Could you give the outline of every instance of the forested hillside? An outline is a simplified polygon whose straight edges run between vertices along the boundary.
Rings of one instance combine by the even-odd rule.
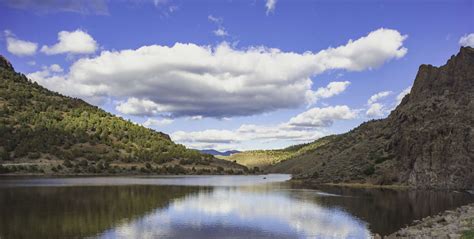
[[[210,155],[202,154],[198,151],[188,149],[171,141],[168,135],[149,129],[108,113],[79,99],[70,98],[48,90],[26,78],[24,74],[16,73],[11,65],[4,57],[0,56],[0,162],[4,164],[0,168],[0,172],[67,173],[98,173],[105,172],[109,173],[132,172],[179,173],[219,173],[245,170],[240,165],[217,159]]]

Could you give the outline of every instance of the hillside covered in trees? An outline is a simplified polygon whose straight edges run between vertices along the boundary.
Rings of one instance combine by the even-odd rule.
[[[61,174],[104,173],[149,173],[170,174],[191,173],[195,174],[204,173],[243,173],[247,169],[237,164],[215,158],[211,155],[203,154],[196,150],[190,150],[179,144],[173,143],[168,135],[149,129],[106,112],[79,99],[67,97],[51,91],[29,80],[25,75],[15,72],[13,66],[1,55],[0,58],[0,173],[57,173]]]

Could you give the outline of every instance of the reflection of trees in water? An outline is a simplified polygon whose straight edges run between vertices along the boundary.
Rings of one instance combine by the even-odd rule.
[[[466,204],[474,201],[474,196],[464,193],[441,191],[413,190],[375,189],[341,187],[319,186],[317,189],[327,193],[341,195],[342,197],[323,196],[317,197],[313,194],[306,194],[303,199],[315,201],[319,204],[326,207],[338,207],[367,222],[369,222],[371,231],[384,235],[391,233],[415,220]]]
[[[110,186],[104,187],[100,186],[88,187],[44,187],[22,188],[0,188],[0,238],[73,238],[88,236],[93,236],[120,223],[124,223],[141,216],[158,208],[165,208],[173,199],[185,196],[192,193],[196,193],[200,190],[211,190],[207,188],[162,186]]]

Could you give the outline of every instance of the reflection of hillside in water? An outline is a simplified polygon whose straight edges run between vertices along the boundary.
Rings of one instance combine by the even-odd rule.
[[[104,187],[100,186],[88,187],[38,187],[0,188],[0,238],[75,238],[93,236],[107,229],[140,217],[158,208],[166,207],[175,199],[201,190],[206,191],[211,189],[207,188],[162,186],[158,187],[133,185],[135,186],[112,186]]]
[[[318,186],[316,190],[299,189],[290,195],[299,199],[313,202],[325,207],[332,208],[337,207],[369,223],[369,227],[372,232],[376,232],[383,235],[389,234],[410,223],[414,220],[423,218],[450,209],[467,204],[474,201],[474,196],[467,193],[442,191],[412,190],[376,189],[352,188],[344,187]],[[321,196],[321,192],[338,195],[340,196]],[[308,188],[308,186],[303,187]]]
[[[101,234],[105,238],[216,238],[230,237],[235,238],[305,238],[309,237],[324,238],[367,238],[370,234],[364,222],[360,221],[344,211],[325,208],[316,203],[297,199],[282,191],[274,191],[264,186],[258,186],[253,189],[249,187],[216,188],[210,191],[191,194],[173,201],[167,208],[158,210],[142,218],[123,224],[119,227]]]
[[[387,234],[412,221],[474,200],[473,196],[464,193],[378,189],[359,189],[339,187],[314,187],[285,182],[282,176],[225,176],[130,178],[101,178],[16,179],[0,181],[0,238],[77,238],[88,237],[111,238],[295,238],[317,237],[324,238],[368,238],[371,232]],[[179,186],[179,182],[186,186]]]

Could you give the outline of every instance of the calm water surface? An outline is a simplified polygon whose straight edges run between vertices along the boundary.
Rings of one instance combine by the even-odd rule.
[[[414,220],[474,201],[473,196],[465,193],[455,192],[411,191],[380,189],[353,189],[337,187],[309,187],[288,183],[289,175],[262,175],[260,176],[182,176],[160,177],[98,177],[76,178],[0,178],[0,238],[184,238],[368,238],[374,233],[387,234],[392,232]]]

